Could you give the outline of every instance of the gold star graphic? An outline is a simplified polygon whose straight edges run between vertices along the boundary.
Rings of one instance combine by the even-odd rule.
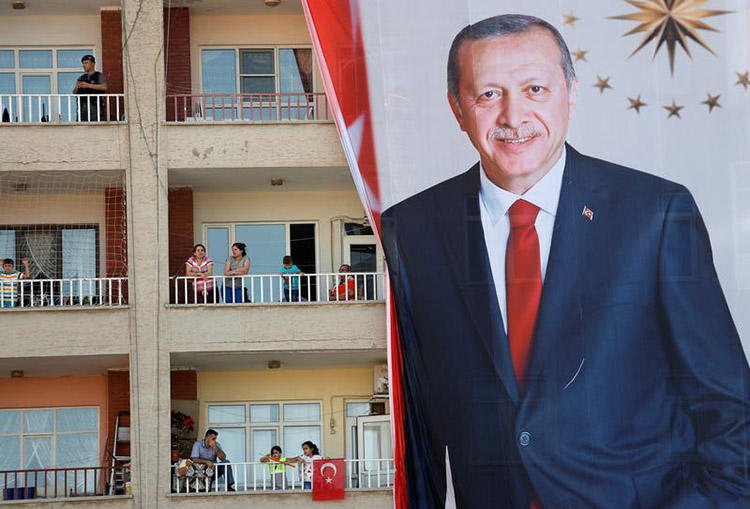
[[[722,107],[720,103],[718,101],[720,97],[720,94],[713,96],[709,93],[707,91],[707,98],[706,100],[701,102],[701,104],[703,104],[707,105],[709,109],[709,113],[711,113],[714,108],[718,107]]]
[[[674,98],[671,105],[669,106],[663,106],[663,108],[667,110],[669,113],[667,118],[672,118],[670,117],[675,116],[680,119],[681,119],[681,117],[679,111],[685,107],[676,105]]]
[[[709,0],[624,0],[629,4],[637,8],[638,12],[610,17],[614,19],[640,22],[641,23],[623,36],[644,32],[644,37],[630,56],[636,53],[653,40],[657,41],[653,57],[655,58],[660,48],[666,43],[670,66],[670,73],[674,74],[674,61],[676,45],[679,44],[688,56],[692,58],[688,45],[688,39],[692,39],[711,53],[715,54],[699,34],[697,30],[719,31],[708,24],[701,19],[726,14],[733,12],[724,10],[708,10],[700,7]]]
[[[741,73],[737,72],[738,79],[735,85],[741,85],[746,91],[750,84],[750,71],[745,71],[747,72]]]
[[[613,88],[609,83],[610,77],[609,77],[602,79],[598,74],[597,76],[597,82],[592,86],[599,88],[600,90],[600,95],[603,94],[604,90],[607,89],[613,89]]]
[[[627,98],[630,103],[630,107],[629,105],[627,109],[634,109],[637,114],[641,113],[640,112],[640,108],[647,105],[647,103],[641,101],[641,97],[640,94],[636,97],[638,98],[633,99],[629,97]]]
[[[566,25],[570,26],[571,28],[575,28],[575,23],[581,19],[577,17],[576,17],[573,12],[572,10],[570,13],[571,14],[563,15],[563,24]]]
[[[586,58],[586,54],[590,51],[588,50],[583,50],[578,47],[577,46],[576,50],[571,53],[571,54],[574,58],[574,62],[578,62],[580,60],[587,62]]]

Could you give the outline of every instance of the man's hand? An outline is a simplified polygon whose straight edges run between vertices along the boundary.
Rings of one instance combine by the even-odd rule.
[[[204,463],[205,464],[207,468],[212,468],[214,467],[214,463],[213,462],[209,460],[205,460]]]

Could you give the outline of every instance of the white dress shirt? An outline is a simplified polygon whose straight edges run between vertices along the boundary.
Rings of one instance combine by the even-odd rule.
[[[559,200],[566,157],[566,150],[563,145],[563,152],[550,171],[522,196],[514,194],[495,185],[486,175],[483,168],[480,168],[480,211],[485,240],[493,279],[505,330],[507,334],[507,311],[505,273],[505,263],[507,242],[510,231],[510,222],[508,211],[515,201],[522,199],[535,205],[540,209],[535,222],[535,226],[539,240],[542,283],[544,282],[549,255],[556,212]]]

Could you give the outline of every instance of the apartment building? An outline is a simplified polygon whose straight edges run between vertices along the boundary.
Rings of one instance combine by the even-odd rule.
[[[328,105],[300,1],[286,0],[271,8],[262,0],[157,1],[153,0],[27,0],[0,4],[0,255],[15,262],[5,273],[29,270],[27,279],[2,280],[0,318],[0,503],[34,507],[261,507],[314,507],[310,493],[301,488],[300,468],[285,467],[281,490],[260,458],[278,444],[289,457],[301,454],[302,441],[316,442],[323,456],[346,459],[346,497],[336,507],[383,508],[392,506],[393,467],[387,382],[383,258],[353,184]],[[233,467],[234,492],[224,476],[209,482],[184,469],[191,445],[212,427]],[[106,79],[106,90],[77,90],[83,56],[92,55]],[[203,244],[214,265],[210,277],[198,278],[185,270],[195,244]],[[246,274],[224,276],[233,243],[244,243],[251,264]],[[281,278],[282,257],[290,255],[303,274]]]

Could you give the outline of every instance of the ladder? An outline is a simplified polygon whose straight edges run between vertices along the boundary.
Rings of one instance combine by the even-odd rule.
[[[126,475],[126,470],[129,470],[130,462],[130,415],[129,411],[122,411],[116,416],[114,435],[111,452],[110,476],[108,494],[113,495],[126,494],[125,484],[129,479],[129,471]]]

